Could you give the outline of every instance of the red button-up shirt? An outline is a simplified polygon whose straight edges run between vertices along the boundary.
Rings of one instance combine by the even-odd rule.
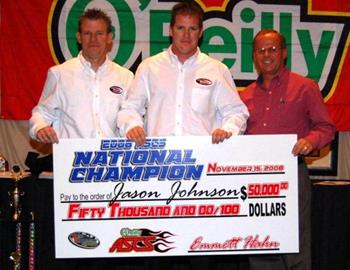
[[[248,108],[250,115],[247,124],[246,134],[297,134],[298,139],[303,138],[309,141],[315,148],[319,149],[332,141],[334,137],[335,127],[330,118],[323,100],[317,83],[312,80],[292,72],[284,67],[279,73],[271,82],[269,89],[264,88],[262,81],[262,77],[260,77],[253,83],[240,93],[241,98]]]

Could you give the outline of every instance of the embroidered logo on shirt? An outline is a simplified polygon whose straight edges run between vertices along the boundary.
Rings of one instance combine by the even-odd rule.
[[[199,78],[195,80],[197,81],[196,82],[199,84],[203,85],[207,85],[207,86],[212,84],[212,81],[209,79],[203,78]]]
[[[110,89],[110,91],[116,94],[122,94],[123,93],[123,89],[121,87],[117,86],[112,86],[108,89]]]

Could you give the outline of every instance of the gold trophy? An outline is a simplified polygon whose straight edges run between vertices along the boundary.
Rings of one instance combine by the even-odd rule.
[[[12,269],[16,270],[20,270],[20,269],[21,263],[20,265],[21,258],[21,254],[19,254],[16,252],[12,252],[9,258],[14,262],[14,268]]]
[[[22,230],[21,215],[22,209],[20,201],[20,197],[24,195],[24,192],[20,191],[18,184],[19,181],[22,177],[22,172],[18,165],[17,167],[16,164],[11,171],[12,175],[12,179],[15,181],[15,187],[12,192],[8,192],[8,193],[10,197],[10,205],[13,209],[12,222],[13,220],[16,224],[16,250],[10,254],[10,260],[12,260],[14,264],[14,270],[20,270],[21,266],[21,252],[22,244],[21,246]]]
[[[24,195],[24,192],[20,191],[18,185],[19,180],[22,178],[22,172],[19,167],[20,166],[14,165],[12,171],[11,170],[12,176],[12,178],[15,182],[15,186],[14,190],[8,193],[11,198],[10,203],[10,205],[13,209],[13,213],[12,220],[16,222],[17,221],[19,220],[21,213],[22,210],[20,202],[20,197]]]

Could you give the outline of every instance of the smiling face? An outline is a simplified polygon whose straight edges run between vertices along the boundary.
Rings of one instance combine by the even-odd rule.
[[[101,19],[91,20],[93,19],[84,19],[81,24],[81,31],[77,33],[77,41],[81,44],[82,48],[82,53],[85,59],[93,64],[96,63],[101,64],[105,61],[106,55],[108,52],[112,43],[112,33],[107,33],[107,24]]]
[[[284,66],[286,57],[287,57],[287,52],[285,47],[283,49],[281,40],[278,34],[273,32],[269,32],[258,35],[255,39],[253,56],[254,62],[257,72],[265,78],[271,78],[275,77]]]
[[[199,39],[201,38],[202,34],[202,26],[201,28],[198,16],[186,14],[178,14],[175,21],[174,25],[170,27],[170,35],[172,38],[172,45],[171,47],[173,52],[179,59],[182,63],[191,56],[196,53]]]

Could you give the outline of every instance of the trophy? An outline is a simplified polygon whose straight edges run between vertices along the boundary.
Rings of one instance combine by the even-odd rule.
[[[21,207],[20,201],[20,197],[24,195],[24,192],[20,191],[18,185],[19,180],[22,178],[22,172],[19,167],[20,166],[14,165],[12,171],[12,178],[15,182],[15,186],[14,190],[8,193],[11,198],[10,199],[10,205],[13,209],[13,213],[12,220],[16,222],[17,221],[18,221],[21,215],[22,208]]]
[[[13,210],[12,221],[16,222],[16,250],[10,254],[10,260],[12,260],[14,264],[14,270],[20,270],[21,266],[21,259],[22,255],[21,251],[22,245],[21,241],[22,235],[22,226],[21,219],[20,221],[22,209],[20,201],[20,197],[24,195],[24,192],[20,191],[18,184],[19,181],[22,177],[22,172],[19,167],[19,166],[14,165],[13,168],[11,172],[12,174],[12,178],[15,182],[15,186],[13,190],[14,191],[8,192],[8,193],[10,197],[10,205]]]
[[[0,172],[4,172],[9,170],[9,164],[5,157],[4,156],[0,154]]]
[[[14,262],[14,268],[12,269],[16,270],[20,270],[20,265],[21,267],[20,263],[21,259],[21,254],[20,254],[16,252],[12,252],[9,258]]]

